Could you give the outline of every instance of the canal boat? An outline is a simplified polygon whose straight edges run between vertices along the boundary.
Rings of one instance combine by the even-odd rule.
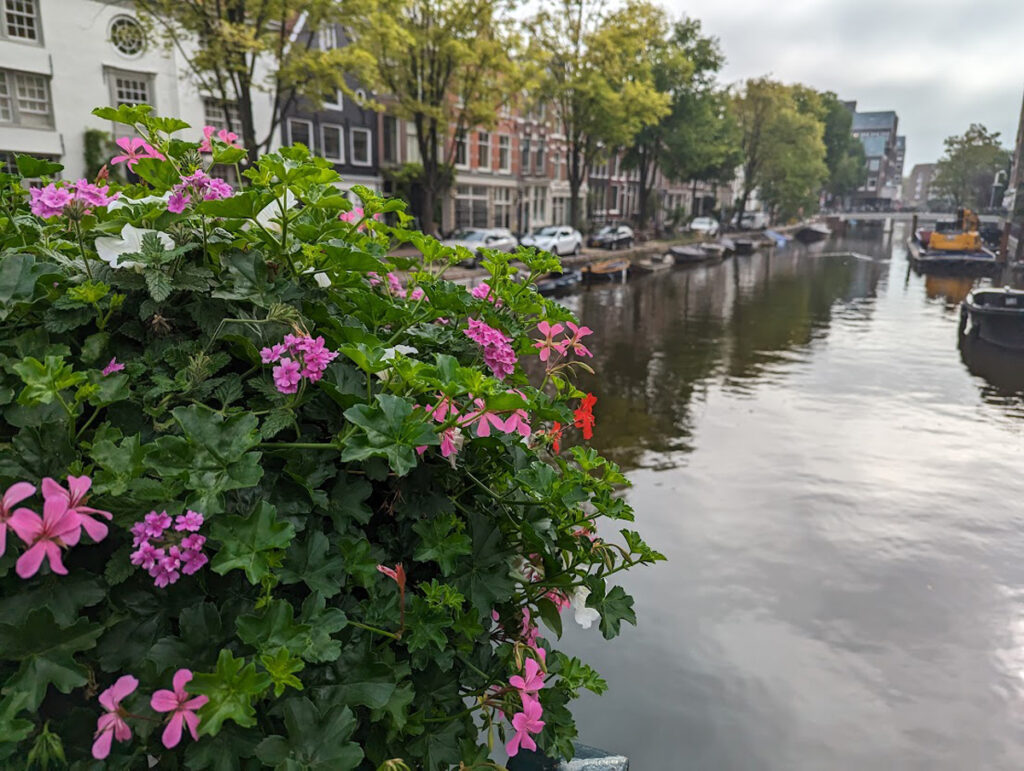
[[[823,241],[831,235],[831,229],[826,225],[822,223],[812,223],[797,230],[794,234],[794,238],[805,244],[810,244]]]
[[[589,264],[581,269],[581,276],[584,283],[592,283],[606,281],[625,280],[631,263],[630,259],[622,258],[616,258]]]
[[[923,247],[915,238],[908,238],[906,244],[909,258],[914,269],[920,273],[940,273],[962,275],[996,275],[1002,266],[997,260],[994,252],[983,246],[973,249],[958,251],[946,249],[935,249]]]
[[[629,270],[631,274],[646,274],[658,272],[666,270],[670,268],[674,265],[674,261],[670,255],[664,254],[655,254],[640,259],[634,260],[630,266]]]
[[[731,252],[727,245],[720,242],[706,242],[700,244],[698,248],[705,254],[705,259],[710,260],[720,260],[729,254],[735,252],[735,247]]]
[[[582,279],[580,270],[567,270],[569,271],[559,273],[559,272],[550,273],[538,279],[535,284],[538,293],[547,296],[554,295],[569,291],[579,285]]]
[[[734,239],[735,247],[735,253],[738,255],[748,255],[753,253],[760,245],[759,239],[742,237]]]
[[[670,246],[665,256],[673,260],[676,265],[698,264],[709,260],[709,255],[704,250],[697,246],[689,245],[684,246]]]
[[[1002,289],[990,288],[972,290],[961,306],[960,332],[965,335],[978,338],[1000,347],[1024,351],[1024,291],[1006,287]]]
[[[730,256],[737,253],[735,241],[733,239],[726,237],[719,238],[718,244],[722,246],[724,250],[724,256]]]

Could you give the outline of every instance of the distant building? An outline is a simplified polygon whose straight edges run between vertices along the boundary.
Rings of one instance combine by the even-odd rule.
[[[903,200],[906,205],[917,208],[927,207],[929,201],[934,197],[931,191],[932,183],[937,167],[935,163],[917,164],[912,168],[903,192]]]
[[[900,199],[905,151],[905,138],[898,135],[898,116],[894,111],[856,112],[856,102],[846,102],[846,106],[854,111],[851,132],[864,146],[868,175],[866,182],[852,197],[853,206],[890,208]]]

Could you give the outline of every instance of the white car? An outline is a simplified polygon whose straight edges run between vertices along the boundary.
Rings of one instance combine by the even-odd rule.
[[[571,254],[579,254],[582,247],[582,236],[579,231],[567,226],[547,226],[542,227],[523,237],[520,241],[521,245],[536,248],[543,251],[547,251],[558,256],[563,256]]]
[[[506,252],[511,252],[515,251],[517,244],[515,236],[507,228],[494,228],[484,229],[457,230],[450,238],[442,241],[443,245],[452,247],[459,246],[464,247],[474,254],[472,259],[463,260],[460,264],[466,267],[475,267],[482,259],[481,248],[491,249]]]
[[[750,230],[759,230],[767,228],[769,223],[767,214],[762,211],[755,211],[751,212],[744,212],[738,221],[738,225],[741,229]]]
[[[720,226],[717,220],[711,217],[698,217],[690,222],[689,229],[691,232],[700,233],[707,236],[714,236],[718,234],[720,230]]]

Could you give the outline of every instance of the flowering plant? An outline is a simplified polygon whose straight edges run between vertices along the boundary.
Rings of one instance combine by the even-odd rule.
[[[54,180],[57,164],[19,156],[19,175],[0,175],[0,722],[0,764],[104,768],[329,769],[492,767],[491,742],[569,756],[575,729],[568,705],[581,689],[604,690],[601,676],[572,655],[555,650],[564,611],[610,638],[634,618],[631,598],[608,578],[632,566],[661,559],[633,530],[595,526],[632,518],[619,469],[582,443],[600,424],[594,401],[571,382],[589,352],[569,312],[537,295],[530,283],[558,264],[547,254],[489,255],[487,292],[470,292],[444,278],[459,255],[406,226],[403,204],[357,187],[362,212],[356,217],[332,167],[300,147],[265,155],[229,185],[211,171],[243,160],[231,137],[207,131],[194,143],[178,137],[190,127],[140,107],[97,110],[98,116],[130,125],[140,138],[121,147],[140,183],[123,186]],[[418,259],[388,257],[401,242],[417,247]],[[21,178],[42,179],[41,192],[25,191]]]

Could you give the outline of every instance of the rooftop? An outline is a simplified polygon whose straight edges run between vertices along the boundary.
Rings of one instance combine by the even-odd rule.
[[[852,128],[853,132],[872,130],[895,130],[898,122],[897,114],[893,111],[882,111],[878,112],[855,112],[853,117]]]

